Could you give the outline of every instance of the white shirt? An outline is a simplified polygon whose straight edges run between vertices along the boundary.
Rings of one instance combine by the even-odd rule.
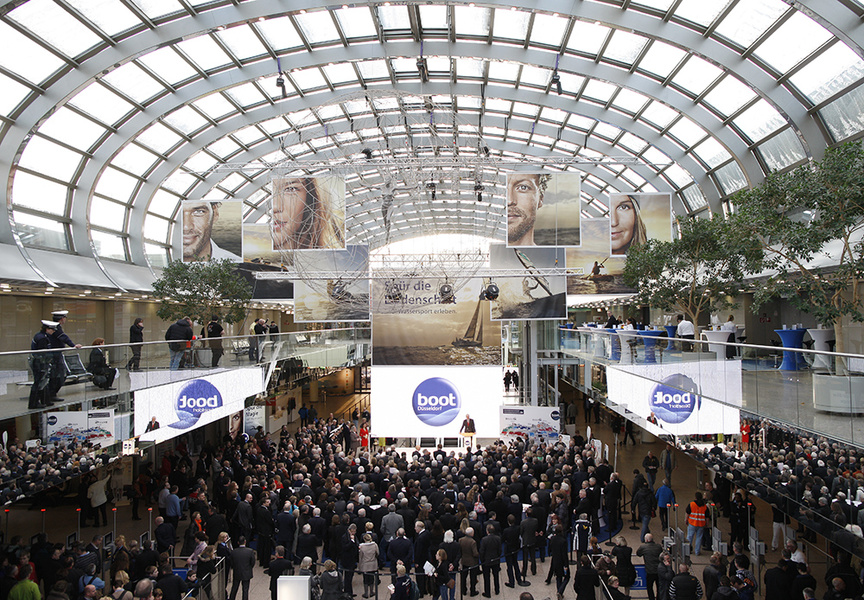
[[[686,335],[690,335],[691,336],[695,335],[695,330],[693,324],[686,319],[679,322],[677,328],[677,333],[678,337],[682,337]]]
[[[733,332],[733,333],[736,332],[736,326],[734,322],[732,321],[727,321],[721,326],[721,330]]]

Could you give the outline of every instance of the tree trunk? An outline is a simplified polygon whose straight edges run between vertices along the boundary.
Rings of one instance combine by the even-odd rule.
[[[842,324],[840,320],[836,320],[833,325],[835,336],[835,344],[834,351],[839,353],[845,351],[845,336]],[[835,373],[839,375],[844,375],[848,374],[848,371],[845,357],[835,357]]]

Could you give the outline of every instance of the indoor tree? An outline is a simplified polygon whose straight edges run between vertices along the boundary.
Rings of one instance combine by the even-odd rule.
[[[827,149],[824,158],[785,173],[771,175],[759,186],[739,192],[733,197],[734,211],[733,222],[739,235],[751,237],[758,242],[762,254],[761,267],[753,272],[768,277],[754,289],[754,305],[759,305],[777,296],[787,298],[795,307],[814,316],[818,322],[834,329],[837,352],[845,351],[844,319],[860,322],[864,321],[861,305],[861,286],[864,267],[862,232],[864,225],[864,149],[858,141]]]
[[[177,260],[170,262],[163,270],[160,277],[153,283],[153,296],[161,301],[157,314],[162,320],[173,321],[187,316],[200,323],[207,323],[214,314],[222,321],[229,324],[244,321],[252,295],[251,287],[236,271],[236,263],[225,259],[221,260],[184,262]]]
[[[732,299],[741,289],[745,275],[758,257],[757,248],[748,240],[736,236],[729,222],[717,216],[713,218],[677,218],[678,236],[670,242],[653,239],[638,247],[629,249],[624,270],[624,279],[627,285],[637,288],[636,302],[667,311],[683,313],[696,325],[702,312],[712,312],[732,307]]]

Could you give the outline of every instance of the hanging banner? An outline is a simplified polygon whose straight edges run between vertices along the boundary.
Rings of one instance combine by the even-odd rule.
[[[207,200],[186,200],[181,203],[182,246],[183,262],[218,260],[227,259],[237,262],[242,262],[242,201],[236,200],[217,201]]]
[[[370,320],[369,301],[369,260],[368,245],[348,245],[345,250],[323,250],[304,252],[302,257],[295,257],[295,271],[301,276],[294,280],[294,322],[346,322]]]
[[[627,287],[623,280],[623,273],[626,257],[618,256],[611,256],[610,233],[609,219],[605,218],[582,219],[582,244],[580,248],[566,248],[567,288],[567,295],[624,294],[635,294],[635,288]]]
[[[579,246],[581,242],[581,174],[576,172],[560,173],[525,173],[520,172],[507,174],[507,247],[543,246]]]
[[[492,278],[499,289],[499,293],[495,299],[491,299],[491,319],[496,320],[533,319],[566,319],[566,279],[564,275],[565,257],[563,248],[509,248],[502,244],[490,244],[490,267],[492,271],[502,270],[502,278]],[[561,276],[549,276],[548,271],[560,268]]]
[[[82,443],[98,444],[104,447],[115,443],[114,408],[86,411],[49,412],[45,415],[45,435],[48,444],[75,441]]]
[[[272,179],[271,224],[271,247],[274,252],[330,248],[345,248],[345,182],[343,178],[334,176],[314,177],[293,177],[277,176]]]
[[[506,441],[518,438],[522,439],[528,443],[557,442],[560,434],[560,414],[558,408],[548,407],[520,406],[501,406],[499,410],[500,432],[500,437]]]
[[[266,432],[266,407],[254,405],[244,408],[244,432],[252,439],[255,435],[259,426]]]

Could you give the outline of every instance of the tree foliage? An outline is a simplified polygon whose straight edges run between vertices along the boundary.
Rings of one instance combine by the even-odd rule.
[[[637,301],[662,310],[685,313],[695,325],[703,312],[721,310],[732,306],[730,299],[738,294],[743,284],[743,278],[759,256],[756,247],[746,239],[735,236],[729,223],[722,219],[678,218],[679,237],[670,242],[650,240],[645,244],[629,250],[624,270],[625,284],[637,288]]]
[[[176,259],[163,269],[161,276],[153,283],[153,296],[161,300],[161,305],[156,314],[163,320],[172,321],[188,316],[200,323],[207,323],[213,315],[218,315],[221,321],[229,324],[243,321],[248,311],[248,305],[252,297],[252,290],[248,283],[236,273],[236,264],[229,260],[197,261],[186,263]]]
[[[843,351],[845,345],[841,324],[844,317],[859,322],[864,321],[861,305],[861,279],[864,274],[864,260],[861,229],[864,225],[864,150],[858,141],[825,151],[824,159],[786,173],[769,176],[762,185],[740,192],[733,197],[735,209],[733,221],[739,235],[749,236],[758,241],[762,254],[759,272],[768,273],[767,280],[755,289],[754,302],[757,306],[777,296],[787,297],[794,306],[812,315],[823,325],[834,327],[837,351]]]

